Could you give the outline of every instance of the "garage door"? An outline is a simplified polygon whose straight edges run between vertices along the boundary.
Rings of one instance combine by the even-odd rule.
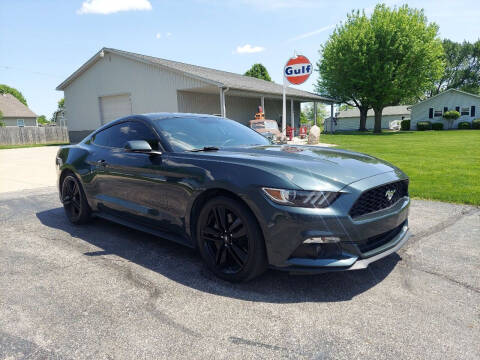
[[[132,108],[129,94],[125,94],[121,95],[109,96],[100,97],[100,103],[101,121],[102,125],[107,123],[118,118],[133,114],[132,113]]]

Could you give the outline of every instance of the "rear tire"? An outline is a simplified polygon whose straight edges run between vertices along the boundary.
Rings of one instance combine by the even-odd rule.
[[[213,273],[222,279],[232,282],[248,281],[261,274],[266,270],[267,264],[264,240],[258,224],[254,216],[246,206],[238,201],[224,196],[219,196],[208,201],[201,210],[198,219],[196,229],[196,237],[199,251],[206,264]]]
[[[86,197],[82,187],[78,179],[72,174],[68,174],[63,179],[61,187],[61,198],[65,212],[70,222],[77,225],[86,223],[90,220],[91,210],[86,199]]]

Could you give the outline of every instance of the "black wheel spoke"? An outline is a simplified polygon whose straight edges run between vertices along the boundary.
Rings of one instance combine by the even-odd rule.
[[[222,245],[217,247],[217,250],[215,259],[215,263],[217,266],[221,266],[225,264],[226,260],[226,250],[224,245],[222,243]]]
[[[245,262],[245,255],[236,245],[232,244],[232,246],[230,246],[227,248],[232,258],[239,266],[243,267]]]
[[[246,230],[242,222],[241,227],[237,228],[237,230],[232,232],[232,236],[235,240],[236,239],[240,238],[246,235]]]
[[[237,230],[237,228],[243,225],[242,221],[237,217],[229,227],[228,230],[231,232],[233,232]]]
[[[218,224],[220,229],[225,230],[226,230],[226,213],[225,208],[221,207],[218,207],[214,209],[215,218],[217,223]]]

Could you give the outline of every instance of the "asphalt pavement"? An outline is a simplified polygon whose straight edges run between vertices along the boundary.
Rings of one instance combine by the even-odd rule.
[[[73,226],[66,220],[54,186],[0,194],[0,359],[214,359],[281,358],[308,359],[480,359],[480,208],[417,200],[412,201],[410,221],[413,236],[401,251],[373,264],[366,270],[305,276],[269,271],[260,278],[245,284],[231,284],[215,278],[204,266],[195,251],[167,241],[99,219],[85,226]]]

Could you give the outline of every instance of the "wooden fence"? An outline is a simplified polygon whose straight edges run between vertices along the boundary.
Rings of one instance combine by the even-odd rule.
[[[68,143],[69,141],[68,131],[66,127],[55,126],[43,127],[37,127],[33,126],[25,127],[15,127],[0,127],[0,145],[24,145],[37,144],[60,143]]]

